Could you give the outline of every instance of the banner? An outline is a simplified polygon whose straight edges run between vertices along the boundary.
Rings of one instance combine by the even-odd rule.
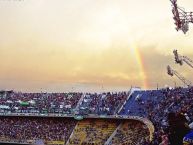
[[[59,144],[64,145],[64,141],[48,141],[45,143],[51,145],[55,144],[56,145],[56,144],[61,145]]]

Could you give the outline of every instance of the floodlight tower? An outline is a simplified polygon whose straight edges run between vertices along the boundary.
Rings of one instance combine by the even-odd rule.
[[[189,87],[189,85],[190,87],[192,83],[190,83],[192,82],[188,80],[177,72],[178,71],[173,70],[169,65],[167,66],[167,70],[168,76],[169,74],[172,78],[175,74],[176,77],[182,81],[185,85]]]
[[[176,64],[178,64],[183,65],[183,61],[184,62],[192,68],[193,68],[193,61],[189,58],[187,56],[183,56],[179,55],[177,50],[174,50],[173,52],[175,59]]]
[[[186,33],[189,29],[189,23],[193,23],[193,15],[192,17],[193,12],[187,12],[182,8],[178,7],[177,2],[177,0],[170,0],[172,4],[172,12],[174,16],[173,18],[175,22],[177,32],[178,30],[182,30],[185,35]]]

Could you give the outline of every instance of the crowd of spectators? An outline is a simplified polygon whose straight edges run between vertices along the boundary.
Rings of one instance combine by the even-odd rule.
[[[189,88],[177,88],[173,89],[167,88],[168,89],[150,91],[140,92],[134,94],[131,99],[132,101],[126,103],[130,103],[129,107],[124,107],[122,112],[121,113],[121,114],[132,115],[138,116],[145,117],[151,120],[155,127],[154,139],[152,143],[147,143],[149,144],[158,145],[164,142],[169,142],[170,137],[169,136],[169,129],[168,116],[171,112],[175,114],[175,116],[183,115],[187,121],[187,123],[191,123],[193,120],[193,88],[191,87]]]
[[[122,111],[118,114],[123,115],[145,117],[152,121],[155,127],[154,138],[151,143],[146,140],[140,141],[141,145],[167,145],[171,140],[171,131],[170,124],[168,120],[168,116],[173,113],[173,116],[178,116],[183,115],[185,119],[187,124],[193,123],[193,86],[188,88],[179,88],[171,89],[169,88],[160,90],[146,91],[135,91],[128,100],[129,93],[125,92],[111,93],[85,93],[87,94],[79,93],[24,93],[9,91],[11,92],[0,92],[0,113],[51,113],[55,114],[59,113],[70,114],[78,113],[78,115],[116,115],[121,107],[123,107]],[[28,121],[23,118],[21,119],[16,118],[1,118],[0,120],[1,126],[0,130],[6,130],[7,127],[11,126],[11,128],[6,131],[1,131],[0,136],[4,136],[19,139],[23,139],[27,138],[32,139],[43,138],[49,140],[60,140],[64,138],[60,134],[62,134],[67,130],[71,131],[72,127],[75,123],[63,122],[60,127],[60,123],[54,127],[54,120],[50,121],[45,120],[48,125],[43,126],[43,121],[35,119],[28,122]],[[50,133],[41,136],[41,132],[39,132],[39,128],[43,127],[41,130],[44,132],[48,131],[49,133],[53,130],[57,131],[57,129],[62,127],[64,125],[64,131],[59,131],[59,135],[56,132],[54,136]],[[91,131],[94,132],[92,124],[90,127],[86,127],[86,131],[83,129],[85,134],[87,131],[86,137],[92,134]],[[32,131],[22,131],[25,127],[29,127],[30,125],[38,130]],[[122,138],[121,132],[122,131],[118,130],[118,138]],[[3,124],[3,122],[12,122],[9,124]],[[69,124],[70,130],[66,125],[64,124]],[[126,100],[127,100],[126,104],[122,106]],[[78,141],[75,138],[74,142]],[[23,126],[20,128],[17,126]],[[69,136],[68,132],[66,136]],[[13,132],[18,132],[17,134]],[[92,135],[95,136],[96,134]],[[34,138],[30,137],[33,136]]]
[[[118,120],[114,120],[94,119],[88,119],[78,122],[76,127],[74,130],[73,134],[70,139],[67,145],[104,145],[105,143],[115,130],[120,122]]]
[[[78,102],[82,96],[82,93],[25,93],[9,91],[10,92],[1,92],[0,95],[0,113],[57,113],[72,114],[73,112],[73,108],[74,110],[78,103]]]
[[[126,100],[128,96],[128,92],[109,93],[111,92],[105,93],[98,93],[100,94],[94,93],[85,93],[87,94],[79,93],[25,93],[9,91],[10,92],[0,92],[0,113],[38,113],[42,114],[51,113],[55,114],[59,113],[62,114],[75,114],[73,113],[84,115],[92,114],[97,115],[114,115]],[[82,100],[80,99],[83,98]]]
[[[113,93],[107,92],[109,93],[105,93],[97,94],[98,93],[92,94],[85,94],[84,98],[79,107],[79,110],[80,114],[86,114],[109,115],[113,115],[117,113],[119,109],[127,99],[129,94],[127,93],[129,92],[123,92]]]
[[[112,139],[109,145],[141,145],[146,141],[148,141],[150,137],[150,133],[146,125],[139,121],[135,121],[132,120],[128,121],[123,121],[118,128],[115,135]]]
[[[163,91],[163,98],[155,108],[148,107],[146,106],[148,110],[148,117],[153,123],[156,129],[155,134],[155,138],[153,144],[161,143],[166,142],[173,142],[173,140],[171,136],[170,138],[171,131],[170,126],[175,124],[179,123],[181,127],[176,126],[174,127],[178,130],[174,132],[179,132],[183,133],[183,130],[191,130],[191,128],[187,129],[185,124],[190,124],[193,120],[193,88],[192,87],[188,88],[184,88],[168,89]],[[178,136],[173,139],[175,140],[181,139],[179,140],[181,140],[179,144],[182,144],[183,136],[177,135]],[[174,118],[175,118],[171,125],[168,115],[173,114]]]
[[[71,119],[57,118],[31,117],[0,117],[0,140],[3,141],[3,140],[8,141],[24,142],[25,143],[26,142],[33,141],[41,139],[45,142],[50,141],[59,141],[66,142],[68,139],[76,124],[76,121],[75,121]]]
[[[141,141],[149,139],[149,133],[148,129],[146,125],[139,121],[132,120],[102,119],[85,119],[81,121],[77,121],[71,118],[65,118],[35,117],[11,117],[5,116],[7,117],[0,117],[0,141],[14,142],[25,143],[30,143],[35,144],[33,143],[41,139],[43,143],[48,144],[56,144],[79,145],[104,145],[108,140],[114,132],[114,136],[110,144],[115,145],[126,145],[130,144],[132,145],[136,144],[140,145]]]

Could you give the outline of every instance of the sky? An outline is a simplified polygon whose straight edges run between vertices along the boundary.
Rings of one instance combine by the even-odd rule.
[[[170,0],[72,0],[0,0],[0,90],[7,90],[11,89],[19,91],[35,92],[44,91],[60,92],[73,91],[115,91],[128,90],[132,87],[139,87],[143,89],[150,89],[161,88],[166,86],[183,85],[177,78],[168,76],[166,72],[166,67],[168,64],[189,80],[193,81],[192,74],[192,70],[188,65],[179,66],[174,63],[173,53],[173,49],[178,49],[179,53],[193,59],[193,28],[190,23],[190,29],[186,35],[181,32],[176,32],[171,9]],[[178,4],[183,7],[188,11],[193,11],[193,0],[178,0]]]

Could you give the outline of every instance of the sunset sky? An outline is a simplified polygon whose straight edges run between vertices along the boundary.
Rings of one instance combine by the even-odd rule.
[[[166,66],[169,64],[177,71],[188,79],[193,81],[192,73],[193,71],[188,65],[179,66],[174,63],[172,50],[177,48],[180,53],[193,59],[193,24],[190,24],[190,31],[185,35],[181,32],[176,32],[171,9],[171,5],[169,0],[0,0],[0,89],[37,92],[42,91],[87,91],[128,90],[132,86],[137,86],[146,89],[152,89],[157,87],[158,83],[159,87],[174,86],[174,81],[179,85],[183,85],[178,79],[168,76],[166,72]],[[193,0],[178,0],[178,4],[183,7],[188,11],[193,11]]]

